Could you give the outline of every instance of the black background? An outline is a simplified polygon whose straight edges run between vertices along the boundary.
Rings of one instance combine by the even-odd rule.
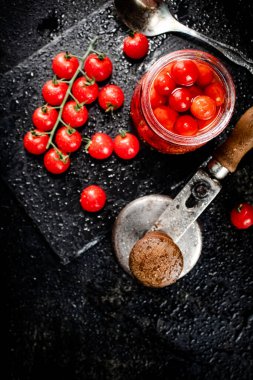
[[[207,213],[204,229],[205,239],[204,254],[196,270],[172,288],[159,291],[148,290],[136,284],[115,265],[110,276],[110,261],[101,262],[101,273],[86,267],[82,257],[65,267],[60,264],[37,229],[2,181],[0,183],[1,231],[1,267],[3,319],[2,330],[7,339],[2,341],[6,357],[7,379],[41,379],[51,375],[68,379],[143,379],[149,377],[165,379],[252,379],[253,284],[252,269],[252,230],[238,232],[229,226],[228,211],[237,200],[252,201],[252,153],[241,162],[238,173],[226,181],[222,192]],[[57,1],[1,1],[1,39],[0,44],[1,72],[7,71],[85,16],[105,1]],[[241,47],[253,59],[252,3],[243,1],[218,2],[213,0],[204,4],[199,0],[185,1],[169,3],[181,21],[209,35]],[[88,251],[88,257],[98,259],[97,249],[103,250],[103,241],[99,247]]]

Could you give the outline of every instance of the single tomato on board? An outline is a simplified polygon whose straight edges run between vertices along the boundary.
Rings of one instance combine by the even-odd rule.
[[[252,226],[253,224],[253,206],[248,203],[241,203],[231,211],[230,216],[231,223],[238,229],[246,229]]]
[[[90,138],[92,139],[84,139],[87,143],[85,148],[86,152],[90,154],[90,156],[96,159],[100,160],[108,158],[113,152],[113,142],[112,138],[108,135],[104,133],[96,133]]]
[[[104,190],[99,186],[95,185],[91,185],[85,188],[84,188],[81,194],[80,200],[81,206],[85,211],[92,212],[97,212],[101,210],[105,205],[106,201],[106,194]]]
[[[126,160],[134,158],[138,153],[140,148],[139,139],[138,141],[137,137],[130,133],[120,129],[120,133],[115,137],[114,142],[114,150],[115,154],[121,158]]]
[[[144,34],[136,32],[130,32],[128,37],[125,38],[123,44],[123,51],[127,57],[138,60],[146,56],[148,52],[149,48],[149,42],[147,38]]]
[[[124,102],[124,95],[123,91],[119,86],[111,84],[109,84],[102,88],[99,94],[98,99],[99,104],[101,108],[102,108],[107,112],[116,110],[122,106]]]

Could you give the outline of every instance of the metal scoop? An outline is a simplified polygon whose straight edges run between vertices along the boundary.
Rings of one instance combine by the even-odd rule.
[[[220,52],[226,57],[233,62],[248,69],[253,75],[253,60],[247,58],[236,48],[215,40],[191,29],[177,21],[173,16],[167,6],[163,1],[159,0],[115,0],[114,2],[118,15],[123,22],[125,24],[132,30],[140,31],[147,36],[154,36],[168,32],[177,32],[186,34],[198,39],[208,44]]]
[[[194,267],[201,253],[202,243],[201,231],[196,221],[198,218],[217,195],[221,189],[220,180],[224,178],[227,174],[235,171],[239,162],[248,151],[253,148],[253,107],[251,107],[240,119],[229,137],[224,144],[219,147],[205,169],[200,169],[196,173],[173,200],[167,196],[157,195],[146,196],[135,200],[125,207],[120,213],[115,222],[113,230],[113,241],[116,254],[118,259],[124,270],[131,274],[129,263],[129,256],[136,242],[140,240],[148,231],[161,231],[167,234],[179,247],[183,256],[184,262],[184,266],[179,278],[184,276]]]

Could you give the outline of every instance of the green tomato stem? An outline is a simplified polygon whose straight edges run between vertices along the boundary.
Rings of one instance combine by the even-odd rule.
[[[59,110],[58,116],[55,124],[50,134],[50,137],[47,146],[47,150],[51,144],[52,145],[53,138],[57,128],[59,124],[62,120],[62,115],[63,109],[71,92],[72,87],[74,82],[81,71],[85,60],[89,54],[93,51],[93,47],[96,41],[97,41],[97,37],[95,37],[90,43],[87,50],[85,54],[81,57],[78,69],[77,70],[72,78],[69,82],[69,86]]]
[[[80,73],[82,73],[84,77],[85,77],[87,81],[86,84],[87,86],[91,85],[95,83],[95,79],[94,77],[92,78],[89,77],[85,71],[81,70]]]
[[[74,57],[80,60],[84,57],[82,57],[74,54],[71,54],[71,57]]]
[[[61,123],[65,126],[68,127],[71,127],[63,121],[61,117],[60,122]]]
[[[51,142],[51,146],[54,148],[58,155],[61,161],[66,162],[66,161],[69,157],[69,155],[65,155],[59,150],[55,144]]]
[[[72,93],[71,91],[70,94],[70,95],[72,98],[77,104],[78,105],[80,105],[80,103],[75,97]]]
[[[85,146],[84,149],[85,153],[88,153],[88,150],[92,142],[93,141],[89,138],[84,138],[83,141],[85,142]]]
[[[121,128],[120,130],[119,128],[119,133],[122,138],[126,137],[126,134],[129,133],[125,130]]]
[[[102,60],[106,57],[105,53],[97,51],[97,50],[92,49],[91,52],[96,54],[100,60]]]

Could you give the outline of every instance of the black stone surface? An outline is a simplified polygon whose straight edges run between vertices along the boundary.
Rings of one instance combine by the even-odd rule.
[[[5,184],[1,183],[1,258],[4,319],[2,327],[8,338],[5,345],[7,376],[12,379],[42,379],[51,375],[68,379],[142,379],[147,378],[168,379],[251,379],[253,370],[252,351],[253,298],[252,257],[252,230],[236,231],[229,224],[229,210],[238,199],[253,202],[252,152],[245,157],[236,174],[225,180],[222,192],[201,219],[204,241],[203,254],[197,266],[189,275],[172,287],[157,291],[143,288],[122,272],[114,257],[110,240],[110,226],[119,209],[130,200],[153,191],[175,195],[196,167],[209,156],[215,146],[225,135],[187,157],[164,157],[143,146],[139,159],[131,164],[125,164],[114,159],[102,166],[88,161],[89,168],[94,171],[89,179],[102,178],[107,167],[117,172],[112,181],[107,183],[109,202],[101,221],[103,237],[97,244],[67,266],[62,266],[33,223],[16,201]],[[6,71],[71,26],[76,19],[81,20],[103,2],[58,2],[52,5],[49,1],[29,2],[25,4],[17,2],[13,8],[3,3],[1,16],[3,20],[1,48],[2,52],[1,70]],[[197,0],[193,2],[181,1],[171,5],[182,21],[223,41],[237,44],[252,58],[252,29],[246,26],[252,19],[252,4],[233,1],[229,7],[223,3],[212,1],[205,5]],[[142,66],[117,62],[115,45],[120,45],[125,29],[122,25],[114,33],[120,38],[111,42],[115,65],[131,71],[130,82],[135,75],[140,76],[145,64],[162,53],[163,46],[176,48],[194,46],[201,47],[194,41],[172,36],[163,36],[153,39],[151,53]],[[237,89],[238,101],[232,125],[244,110],[252,104],[253,78],[245,71],[224,61],[233,73]],[[50,72],[46,61],[39,74],[19,80],[17,87],[29,80],[29,86],[36,88]],[[27,114],[21,116],[21,109],[16,104],[4,115],[7,120],[18,119],[22,122],[28,118],[33,105],[26,101]],[[17,169],[22,173],[23,160],[10,176],[2,162],[2,175],[13,184],[18,180]],[[28,179],[24,173],[16,187],[20,201],[26,200],[28,211],[32,214],[27,194],[21,194],[20,187]],[[13,161],[13,148],[3,147],[3,135],[1,157]],[[124,117],[119,113],[114,121],[108,120],[107,131],[112,131],[114,123],[124,123]],[[27,157],[28,169],[40,168],[40,162]],[[97,221],[90,222],[85,216],[85,224],[91,226],[96,236]],[[10,135],[15,134],[15,128],[8,123]],[[116,71],[113,80],[123,83],[123,76],[118,80]],[[114,24],[113,16],[104,25]],[[72,167],[78,168],[78,156]],[[14,20],[21,20],[16,26],[12,28]],[[22,134],[25,123],[17,131]],[[20,146],[17,144],[16,153],[20,154]],[[167,177],[158,173],[166,171]],[[37,63],[33,57],[31,64]],[[126,116],[128,103],[124,110]],[[14,92],[13,99],[19,94]]]

